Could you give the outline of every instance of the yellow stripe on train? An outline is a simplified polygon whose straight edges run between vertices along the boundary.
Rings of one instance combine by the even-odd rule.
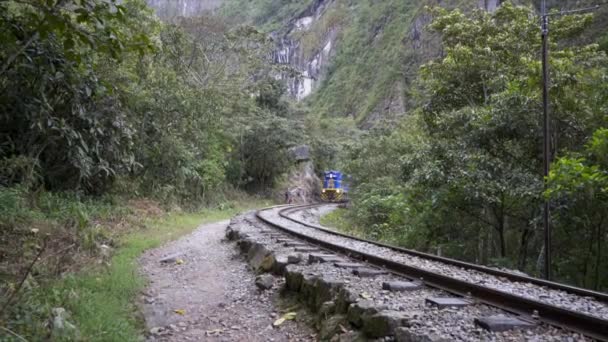
[[[322,201],[327,202],[337,202],[342,200],[343,198],[343,192],[339,189],[323,189],[321,195],[321,197]]]

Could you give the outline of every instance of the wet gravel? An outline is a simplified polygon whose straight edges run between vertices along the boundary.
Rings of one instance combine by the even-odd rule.
[[[583,297],[565,292],[528,283],[510,281],[506,279],[480,272],[417,257],[401,253],[379,246],[334,235],[307,227],[281,217],[277,213],[282,209],[278,208],[262,212],[262,216],[287,228],[306,235],[324,240],[334,244],[370,254],[376,255],[393,261],[469,282],[538,301],[552,305],[608,320],[608,305],[593,298]]]

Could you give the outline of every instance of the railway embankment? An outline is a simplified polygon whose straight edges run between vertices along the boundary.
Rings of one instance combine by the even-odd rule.
[[[523,317],[498,307],[486,304],[472,297],[456,296],[451,292],[425,285],[424,280],[399,275],[346,254],[338,253],[294,237],[263,222],[253,212],[233,219],[226,231],[227,240],[234,242],[251,267],[260,274],[272,274],[276,280],[273,284],[282,284],[283,295],[298,299],[314,316],[319,339],[327,341],[353,341],[371,339],[394,341],[432,341],[436,342],[457,340],[530,341],[582,341],[587,340],[581,334],[561,329],[532,318]],[[275,215],[267,210],[266,215]]]

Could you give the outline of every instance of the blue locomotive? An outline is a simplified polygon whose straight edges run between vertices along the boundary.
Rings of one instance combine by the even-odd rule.
[[[339,171],[333,171],[325,171],[324,173],[323,188],[321,194],[321,199],[326,202],[342,202],[347,200],[347,195],[348,189],[343,182],[343,174]]]

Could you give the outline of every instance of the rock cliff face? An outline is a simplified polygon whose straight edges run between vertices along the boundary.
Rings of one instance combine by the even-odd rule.
[[[438,37],[430,33],[427,26],[433,18],[424,10],[424,6],[440,6],[470,11],[476,8],[495,11],[505,0],[361,0],[355,1],[333,0],[302,0],[298,2],[281,0],[148,0],[161,17],[194,16],[206,10],[214,10],[223,4],[240,10],[239,16],[251,16],[250,21],[244,23],[257,25],[255,18],[263,18],[267,21],[275,20],[276,24],[269,33],[276,43],[276,48],[271,57],[274,63],[285,66],[277,78],[285,80],[290,96],[299,101],[308,100],[314,112],[321,116],[353,118],[360,128],[368,129],[384,121],[393,121],[404,115],[414,105],[410,92],[420,66],[442,53]],[[549,8],[566,9],[594,4],[594,0],[548,0]],[[595,32],[605,32],[606,23],[601,23],[608,15],[608,7],[598,17]],[[511,0],[516,3],[539,6],[540,0]],[[286,17],[281,9],[297,8]]]
[[[206,11],[217,9],[222,3],[222,0],[147,0],[148,5],[155,9],[158,16],[163,19],[171,19],[177,17],[192,17],[197,16]]]
[[[273,37],[277,43],[277,48],[273,54],[273,62],[291,67],[297,71],[297,75],[293,76],[286,73],[279,76],[287,81],[288,89],[291,96],[298,100],[302,100],[312,94],[313,90],[317,88],[324,77],[326,69],[330,62],[336,37],[337,30],[333,28],[319,34],[314,45],[308,48],[304,47],[301,38],[311,33],[323,18],[325,12],[333,1],[329,0],[316,0],[300,14],[289,22],[285,30],[273,33]]]
[[[410,90],[421,65],[442,54],[439,38],[430,33],[427,26],[433,18],[424,10],[424,6],[440,6],[448,8],[458,8],[466,12],[478,8],[493,12],[503,4],[506,0],[479,0],[475,1],[437,0],[400,1],[384,0],[380,2],[363,0],[345,5],[344,1],[318,0],[313,3],[309,9],[289,22],[287,33],[280,37],[275,61],[292,66],[302,75],[288,82],[291,95],[299,100],[311,97],[314,111],[328,116],[353,117],[360,128],[370,129],[380,122],[393,121],[404,115],[412,105]],[[549,9],[570,9],[594,5],[592,0],[548,0]],[[591,31],[599,32],[606,27],[606,9],[597,12],[596,26]],[[539,6],[540,0],[512,0],[515,4]],[[340,20],[335,20],[337,12],[344,12]]]
[[[481,8],[485,8],[487,11],[492,12],[496,10],[501,3],[501,1],[499,0],[480,0],[479,3],[479,7]]]

